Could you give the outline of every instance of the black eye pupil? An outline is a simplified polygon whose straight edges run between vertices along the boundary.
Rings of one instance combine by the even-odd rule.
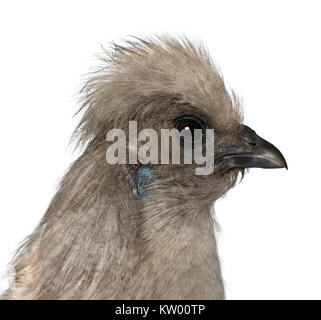
[[[205,135],[206,126],[202,120],[194,116],[181,116],[183,117],[176,118],[174,121],[174,125],[179,132],[180,132],[181,136],[180,141],[181,139],[181,145],[184,146],[186,140],[187,143],[191,143],[193,147],[195,142],[196,136],[195,130],[199,129],[202,130],[202,140],[204,139]]]
[[[197,129],[202,129],[201,126],[194,122],[190,121],[184,121],[180,123],[177,128],[180,132],[183,130],[187,131],[191,131],[192,135],[194,134],[194,130]]]

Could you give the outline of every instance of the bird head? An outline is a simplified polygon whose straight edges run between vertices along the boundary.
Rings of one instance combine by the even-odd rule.
[[[85,144],[85,150],[66,174],[41,223],[25,244],[15,263],[16,277],[16,288],[7,294],[12,297],[51,298],[105,298],[184,299],[199,298],[222,299],[224,294],[216,248],[211,209],[212,203],[230,189],[235,183],[239,174],[252,167],[269,168],[286,167],[285,159],[277,148],[257,135],[253,130],[244,125],[240,105],[235,94],[228,92],[221,76],[203,46],[185,39],[158,38],[150,41],[141,40],[129,41],[124,47],[115,45],[112,50],[104,53],[101,68],[90,77],[83,90],[82,119],[75,133],[80,143]],[[183,143],[172,143],[173,147],[169,153],[169,158],[179,149],[180,162],[156,163],[146,164],[141,161],[112,164],[107,161],[108,144],[107,137],[110,130],[121,129],[129,139],[132,134],[130,127],[131,121],[136,121],[138,133],[145,129],[153,129],[157,134],[157,141],[152,143],[161,151],[161,129],[174,129],[184,133]],[[200,164],[195,160],[185,164],[183,153],[199,146],[202,154],[208,147],[207,130],[213,133],[214,147],[207,158],[214,164],[213,170],[204,174],[195,174]],[[133,154],[133,144],[125,143],[126,160]],[[139,138],[136,147],[146,144]],[[186,138],[192,139],[185,145]]]
[[[102,67],[93,75],[84,88],[84,116],[76,132],[82,142],[90,142],[91,150],[98,150],[105,158],[106,144],[106,133],[113,128],[120,128],[129,135],[129,121],[137,121],[137,131],[152,127],[161,138],[161,129],[176,129],[181,132],[190,131],[193,140],[195,128],[204,131],[212,128],[214,132],[214,149],[213,156],[214,170],[210,174],[200,175],[195,174],[195,170],[198,166],[194,161],[188,164],[184,163],[183,152],[179,153],[181,160],[179,164],[167,163],[169,164],[158,163],[146,166],[141,163],[133,164],[118,164],[112,168],[106,163],[106,168],[115,172],[118,180],[122,178],[122,183],[131,185],[134,198],[146,206],[167,207],[187,206],[197,208],[201,205],[210,205],[232,187],[237,180],[239,173],[243,175],[246,168],[278,168],[287,167],[286,162],[279,150],[270,143],[258,136],[255,131],[244,125],[241,107],[236,95],[228,90],[220,74],[202,44],[192,42],[186,39],[177,40],[165,37],[146,41],[137,39],[127,42],[125,46],[114,45],[112,51],[105,51]],[[206,141],[202,138],[200,143],[204,152]],[[196,141],[192,141],[187,147],[192,149]],[[161,151],[161,141],[158,141],[158,150]],[[127,156],[131,151],[131,146],[127,147]],[[109,189],[120,187],[107,185]],[[181,144],[178,148],[187,148]],[[170,149],[170,158],[174,149]]]

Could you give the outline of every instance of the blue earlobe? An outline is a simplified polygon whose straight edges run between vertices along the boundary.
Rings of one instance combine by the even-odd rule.
[[[144,199],[147,195],[148,194],[147,185],[153,181],[154,179],[154,174],[152,170],[149,166],[143,165],[139,167],[138,171],[137,169],[136,181],[136,185],[138,196],[142,199]]]

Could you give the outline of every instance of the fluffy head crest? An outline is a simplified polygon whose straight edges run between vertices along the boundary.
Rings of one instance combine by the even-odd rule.
[[[95,137],[104,135],[112,127],[117,127],[120,118],[126,117],[130,120],[135,120],[135,113],[154,101],[173,103],[173,107],[178,104],[183,104],[195,107],[206,113],[213,114],[215,130],[226,130],[233,124],[242,122],[242,115],[234,92],[230,95],[227,91],[222,78],[202,44],[194,43],[186,38],[178,40],[167,37],[158,37],[152,40],[142,40],[137,38],[133,41],[126,41],[124,46],[113,44],[111,51],[105,51],[102,60],[103,64],[91,77],[82,90],[83,105],[79,110],[84,110],[84,115],[75,133],[80,142],[87,142]]]

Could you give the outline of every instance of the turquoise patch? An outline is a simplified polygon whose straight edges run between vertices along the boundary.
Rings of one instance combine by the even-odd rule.
[[[140,198],[145,198],[148,194],[147,185],[153,181],[154,179],[154,174],[152,170],[151,170],[149,166],[141,165],[143,166],[140,166],[137,172],[136,179],[136,184],[137,192]]]

